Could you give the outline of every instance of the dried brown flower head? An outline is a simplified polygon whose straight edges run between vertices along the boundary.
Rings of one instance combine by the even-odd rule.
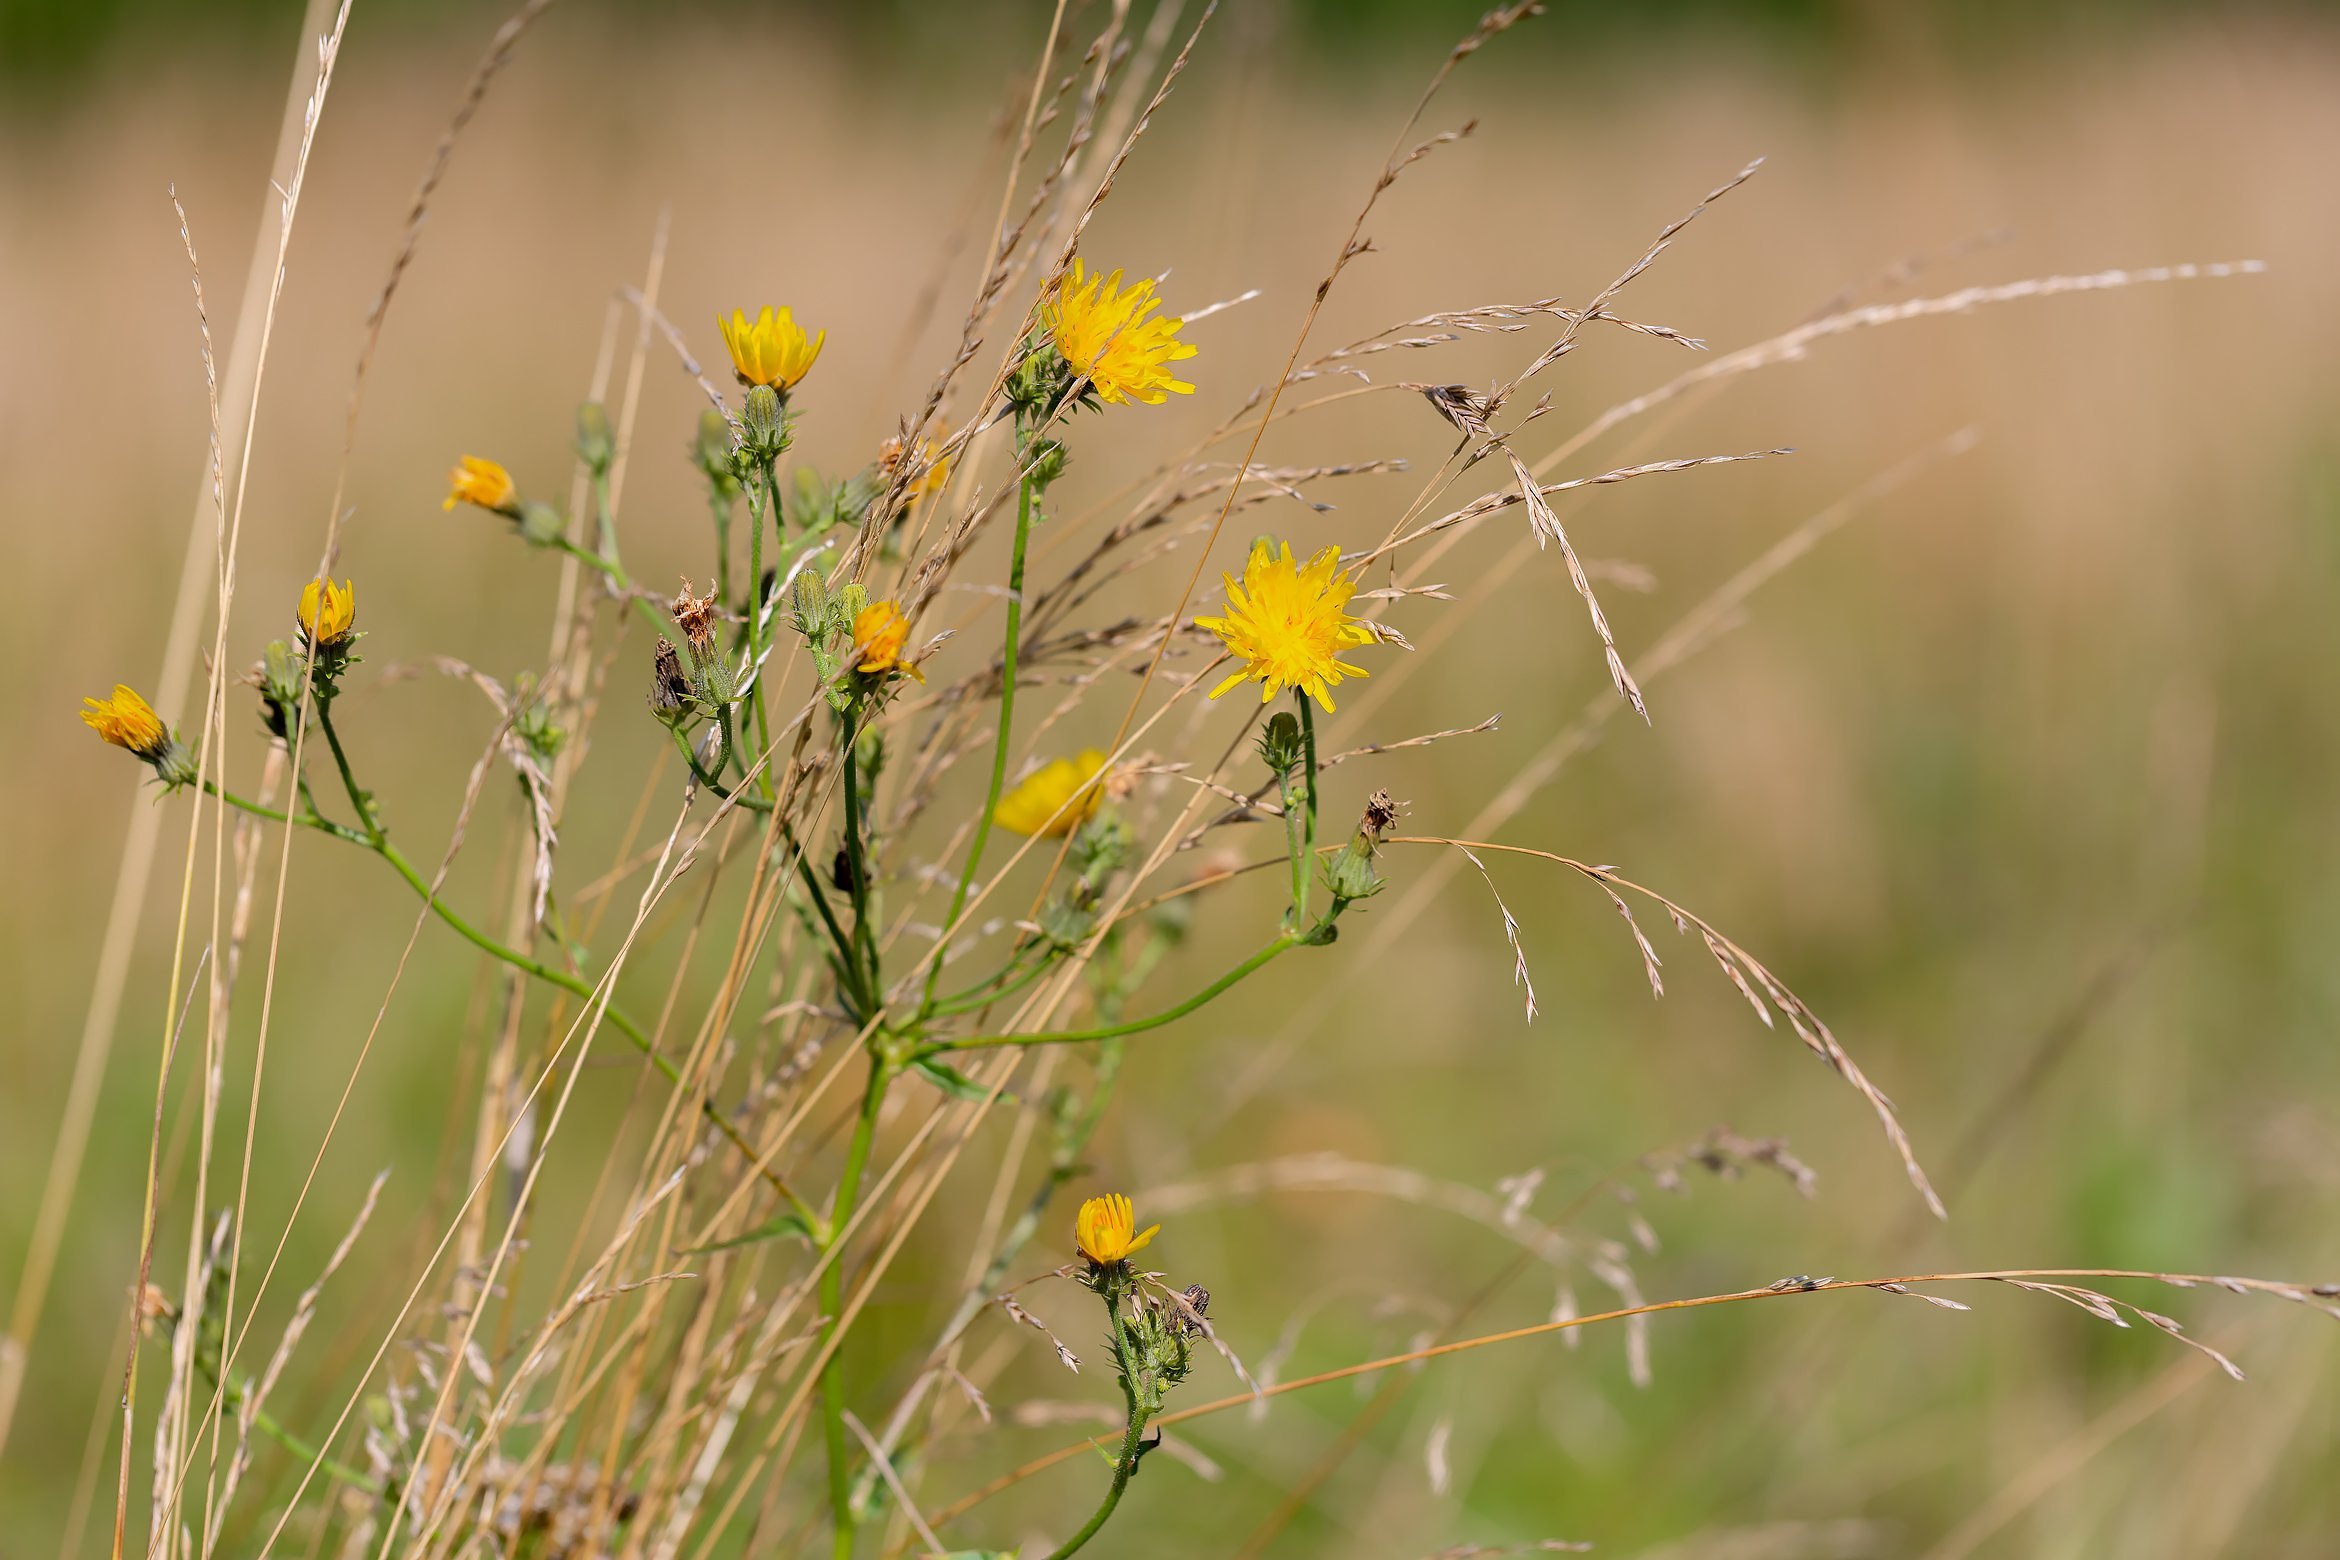
[[[691,584],[686,577],[679,593],[670,605],[670,611],[677,625],[687,637],[695,656],[703,657],[712,650],[716,596],[712,590],[704,597],[693,596]]]

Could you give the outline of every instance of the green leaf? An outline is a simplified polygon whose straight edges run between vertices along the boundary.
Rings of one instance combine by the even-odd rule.
[[[764,1224],[737,1237],[701,1246],[683,1249],[677,1254],[684,1255],[726,1250],[775,1239],[796,1238],[811,1241],[813,1232],[801,1214],[788,1209],[776,1215]]]
[[[954,1068],[929,1056],[915,1059],[911,1064],[913,1070],[945,1093],[959,1099],[980,1102],[991,1098],[991,1090],[986,1086],[979,1084]]]

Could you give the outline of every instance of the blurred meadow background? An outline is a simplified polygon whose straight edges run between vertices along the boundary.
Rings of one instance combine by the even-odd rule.
[[[1951,1215],[1927,1218],[1865,1107],[1649,914],[1669,990],[1653,1003],[1628,934],[1594,887],[1527,858],[1488,858],[1538,994],[1530,1023],[1488,885],[1441,852],[1397,850],[1337,946],[1269,968],[1229,1002],[1133,1045],[1118,1100],[1040,1244],[1063,1252],[1075,1193],[1125,1187],[1234,1349],[1287,1377],[1551,1314],[1555,1283],[1471,1211],[1540,1170],[1539,1211],[1625,1243],[1652,1299],[1836,1276],[2031,1265],[2340,1277],[2340,181],[2340,18],[2312,5],[1583,4],[1516,29],[1459,72],[1423,128],[1479,123],[1388,192],[1310,341],[1321,349],[1435,310],[1597,292],[1697,198],[1758,155],[1765,166],[1682,234],[1620,305],[1730,351],[1835,307],[2100,268],[2261,259],[2266,273],[2020,301],[1836,337],[1595,443],[1560,473],[1782,445],[1793,455],[1599,488],[1563,512],[1631,661],[1781,538],[1856,495],[1841,524],[1747,598],[1730,633],[1647,684],[1652,724],[1618,715],[1579,601],[1512,511],[1443,560],[1451,602],[1404,603],[1420,666],[1387,649],[1343,696],[1337,747],[1502,719],[1496,730],[1346,765],[1327,779],[1338,829],[1376,784],[1409,803],[1411,831],[1452,835],[1524,783],[1494,839],[1616,865],[1694,906],[1793,983],[1898,1105]],[[479,511],[441,512],[448,463],[475,450],[565,492],[571,415],[611,348],[622,387],[637,328],[615,294],[646,279],[703,360],[715,310],[782,300],[830,336],[796,454],[827,471],[866,462],[953,347],[1049,6],[627,6],[570,0],[534,25],[459,144],[369,374],[337,569],[358,579],[365,662],[339,716],[409,848],[435,862],[493,716],[433,653],[505,676],[543,664],[554,568]],[[1618,1328],[1529,1340],[1289,1396],[1177,1431],[1202,1465],[1150,1461],[1095,1553],[1408,1557],[1557,1538],[1665,1556],[2325,1556],[2340,1550],[2340,1333],[2309,1311],[2202,1291],[2137,1297],[2240,1359],[2243,1385],[2144,1327],[2118,1333],[2053,1300],[1982,1286],[1963,1315],[1853,1292],[1655,1318],[1640,1386]],[[0,38],[0,568],[25,594],[0,627],[6,877],[0,908],[0,1291],[17,1306],[132,818],[163,810],[109,1067],[0,1466],[0,1557],[106,1551],[121,1371],[188,819],[75,722],[78,697],[128,680],[183,722],[196,690],[154,686],[205,470],[205,385],[172,185],[186,208],[222,353],[237,326],[301,18],[284,0],[214,7],[9,0]],[[1173,311],[1259,291],[1190,328],[1197,397],[1085,422],[1057,508],[1076,515],[1270,383],[1390,140],[1474,6],[1228,0],[1082,244],[1093,264],[1158,274]],[[253,444],[231,658],[282,632],[325,533],[354,361],[417,180],[504,8],[357,2],[308,177]],[[382,1208],[272,1403],[288,1425],[330,1422],[447,1217],[496,982],[464,943],[426,923],[284,1260],[305,1284],[383,1166]],[[415,901],[363,854],[303,836],[291,852],[249,1221],[274,1240],[406,943]],[[1275,425],[1262,453],[1280,464],[1407,457],[1415,475],[1356,476],[1232,521],[1195,605],[1270,524],[1301,549],[1375,542],[1455,440],[1417,397],[1387,394]],[[679,789],[672,752],[635,703],[650,647],[635,623],[562,826],[563,894],[579,896]],[[703,562],[706,504],[683,454],[704,401],[657,341],[642,373],[621,519],[635,576],[664,591]],[[972,1334],[999,1424],[938,1445],[920,1490],[938,1505],[1086,1427],[1050,1409],[1114,1397],[994,1312]],[[927,1338],[932,1292],[958,1284],[991,1182],[981,1173],[939,1199],[872,1301],[861,1393],[891,1401],[879,1363]],[[1678,344],[1609,330],[1548,371],[1529,456],[1693,361]],[[573,1219],[604,1149],[646,1125],[633,1053],[611,1046],[587,1075],[541,1196]],[[1095,1499],[1096,1466],[1076,1460],[975,1511],[946,1537],[971,1546],[1064,1532]],[[1786,1141],[1817,1182],[1687,1171],[1675,1196],[1636,1162],[1717,1128]],[[1159,992],[1182,990],[1241,955],[1276,902],[1265,881],[1206,896]],[[448,881],[451,901],[488,904],[528,838],[521,800],[497,782]],[[1373,378],[1487,384],[1534,353],[1539,333],[1368,358]],[[689,930],[689,892],[654,916],[623,987],[654,1008]],[[237,1156],[260,983],[246,976],[226,1083],[223,1164]],[[996,641],[997,608],[954,594],[940,667]],[[245,691],[229,693],[230,778],[257,770]],[[1094,1319],[1053,1294],[1033,1303],[1079,1348]],[[1274,854],[1273,823],[1210,850]],[[264,1447],[255,1480],[289,1489],[285,1457]],[[1235,1390],[1207,1361],[1192,1395]],[[1504,485],[1489,462],[1454,497]]]

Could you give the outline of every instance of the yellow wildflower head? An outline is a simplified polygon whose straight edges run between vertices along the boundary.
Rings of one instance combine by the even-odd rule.
[[[1096,811],[1105,789],[1097,779],[1107,762],[1103,752],[1086,748],[1073,758],[1057,758],[1030,775],[1000,799],[993,816],[997,825],[1029,837],[1063,837],[1074,830]]]
[[[718,316],[718,324],[738,379],[745,386],[767,386],[784,393],[803,379],[813,366],[825,341],[825,329],[809,336],[794,320],[790,309],[764,307],[752,325],[742,310],[734,310],[728,320]]]
[[[1076,258],[1044,310],[1044,321],[1059,354],[1106,402],[1161,404],[1169,393],[1191,394],[1195,386],[1172,377],[1167,364],[1195,356],[1196,349],[1175,336],[1183,321],[1175,317],[1148,319],[1160,305],[1150,278],[1121,288],[1122,271],[1096,277]]]
[[[852,629],[855,669],[865,674],[904,673],[923,683],[923,675],[915,664],[903,657],[911,624],[894,600],[882,600],[869,604],[855,616]]]
[[[142,697],[127,685],[117,684],[106,699],[85,697],[81,718],[107,742],[149,761],[158,762],[172,746],[168,729]]]
[[[1262,682],[1264,704],[1286,686],[1297,687],[1330,713],[1336,708],[1327,690],[1347,676],[1366,677],[1367,672],[1338,660],[1344,649],[1376,643],[1372,630],[1344,610],[1356,586],[1352,578],[1339,569],[1339,548],[1327,547],[1301,567],[1287,543],[1276,547],[1263,538],[1254,544],[1241,581],[1225,575],[1228,605],[1224,617],[1198,618],[1197,625],[1217,635],[1228,651],[1243,664],[1210,693],[1213,699],[1250,678]]]
[[[1159,1229],[1158,1223],[1136,1232],[1132,1203],[1126,1195],[1116,1193],[1084,1201],[1076,1217],[1076,1243],[1082,1255],[1102,1267],[1122,1262],[1147,1245]]]
[[[443,509],[452,510],[460,503],[469,503],[485,509],[509,515],[516,515],[516,486],[507,470],[495,461],[465,454],[450,473],[450,491],[443,504]]]
[[[311,648],[338,647],[351,637],[354,625],[354,583],[346,580],[337,586],[329,579],[311,581],[302,589],[296,618]]]

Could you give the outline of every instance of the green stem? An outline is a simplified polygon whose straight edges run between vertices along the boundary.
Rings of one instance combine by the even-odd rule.
[[[750,571],[746,630],[749,649],[748,671],[753,680],[750,698],[760,754],[771,749],[763,674],[762,621],[765,593],[762,562],[766,514],[776,529],[782,524],[774,461],[763,463],[760,486],[765,500],[758,501],[751,490],[749,507],[753,524],[750,551]],[[768,772],[761,777],[761,788],[768,798],[774,789]],[[748,766],[743,755],[743,773]]]
[[[1321,927],[1306,933],[1285,933],[1186,1000],[1149,1017],[1080,1030],[969,1036],[937,1041],[921,1047],[914,1055],[923,1057],[945,1052],[1015,1045],[1066,1044],[1106,1039],[1160,1027],[1195,1011],[1289,949],[1315,939],[1323,931]]]
[[[616,560],[581,546],[563,536],[553,542],[553,549],[594,569],[604,577],[613,593],[631,602],[642,615],[652,632],[664,635],[670,626],[655,604],[638,590],[627,571]]]
[[[698,757],[686,736],[678,729],[674,734],[677,745],[694,777],[706,789],[752,811],[769,814],[774,804],[748,793],[743,789],[735,790],[717,775],[710,774]]]
[[[1035,485],[1028,470],[1020,482],[1017,521],[1012,544],[1002,661],[1002,681],[994,754],[985,801],[976,817],[974,835],[929,966],[919,1013],[921,1018],[935,1015],[934,993],[949,940],[956,928],[986,846],[1003,786],[1008,762],[1017,679],[1027,546],[1033,518]]]
[[[838,952],[842,993],[853,1006],[857,1024],[876,1006],[862,982],[856,947],[838,920],[818,875],[792,837],[784,834],[782,846],[794,856],[799,876]]]
[[[841,1560],[850,1560],[854,1547],[855,1528],[852,1482],[840,1354],[834,1343],[841,1321],[843,1278],[839,1249],[856,1205],[861,1182],[871,1154],[877,1122],[894,1069],[882,1053],[873,1051],[864,1101],[847,1150],[830,1216],[823,1227],[821,1250],[824,1262],[817,1292],[824,1320],[821,1346],[827,1357],[819,1383],[834,1531],[833,1553]]]
[[[254,1408],[251,1412],[251,1425],[276,1442],[295,1458],[336,1480],[378,1498],[384,1494],[383,1486],[367,1474],[325,1454],[285,1427],[264,1409]],[[224,1395],[229,1407],[241,1412],[250,1396],[251,1387],[248,1381],[229,1386]],[[216,1362],[206,1357],[199,1361],[205,1375],[215,1386],[220,1385]]]
[[[945,1018],[991,1005],[1030,985],[1051,967],[1052,958],[1045,957],[1017,973],[1012,967],[959,993],[934,1001],[926,1010],[927,1018]]]
[[[1318,817],[1318,761],[1313,716],[1313,703],[1301,692],[1298,696],[1306,772],[1301,849],[1296,859],[1296,925],[1308,923],[1310,886],[1308,867],[1313,863]]]
[[[1049,1555],[1048,1560],[1065,1560],[1081,1549],[1104,1527],[1116,1508],[1136,1468],[1143,1444],[1142,1435],[1150,1416],[1139,1403],[1132,1381],[1116,1300],[1109,1318],[1128,1408],[1128,1423],[1120,1452],[1115,1461],[1113,1479],[1100,1506],[1082,1528]]]
[[[878,953],[869,905],[870,862],[861,834],[862,810],[860,799],[858,754],[859,724],[848,725],[842,746],[844,805],[844,837],[848,862],[849,889],[855,914],[854,937],[864,952],[863,976],[866,990],[874,996],[883,990]]]
[[[596,521],[596,549],[600,557],[607,561],[613,585],[623,572],[619,560],[614,515],[612,510],[608,467],[603,464],[593,471],[592,481]]]

